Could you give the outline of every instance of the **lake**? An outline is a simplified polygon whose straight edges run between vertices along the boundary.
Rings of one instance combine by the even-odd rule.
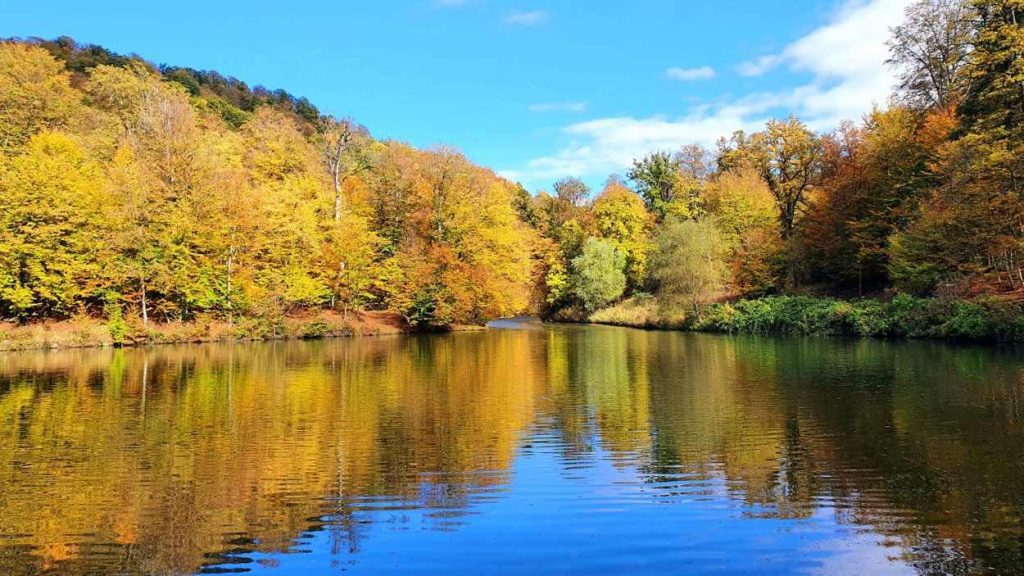
[[[0,354],[0,574],[182,574],[195,573],[318,574],[1014,574],[1024,571],[1024,355],[1020,350],[867,340],[736,337],[511,321],[484,332],[321,341]]]

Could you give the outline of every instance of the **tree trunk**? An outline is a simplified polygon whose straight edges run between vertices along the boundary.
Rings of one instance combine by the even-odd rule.
[[[148,326],[148,310],[147,299],[146,295],[147,289],[146,279],[144,274],[140,273],[141,302],[142,314],[144,326]]]
[[[343,206],[343,201],[339,171],[338,167],[335,167],[332,172],[334,190],[335,194],[334,207],[334,218],[335,222],[340,222]]]

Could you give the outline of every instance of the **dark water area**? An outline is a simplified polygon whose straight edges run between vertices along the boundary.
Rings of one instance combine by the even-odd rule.
[[[1024,574],[1024,354],[1019,350],[913,342],[735,337],[580,326],[551,326],[513,321],[496,324],[486,332],[324,341],[1,354],[0,367],[0,574],[581,574]]]

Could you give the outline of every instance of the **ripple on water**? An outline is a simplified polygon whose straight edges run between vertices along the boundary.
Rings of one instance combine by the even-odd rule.
[[[0,446],[0,574],[335,573],[663,574],[667,573],[790,574],[1017,573],[1024,562],[1024,507],[1019,479],[1024,476],[1021,353],[894,342],[743,338],[528,324],[514,321],[482,333],[264,345],[184,347],[8,356],[0,366],[0,430],[11,434]]]

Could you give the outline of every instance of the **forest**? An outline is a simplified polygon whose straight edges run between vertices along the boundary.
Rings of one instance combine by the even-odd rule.
[[[726,134],[713,149],[694,144],[648,154],[594,192],[578,178],[560,179],[549,192],[532,193],[446,147],[420,150],[399,142],[376,139],[356,121],[323,114],[307,100],[211,72],[153,64],[72,40],[10,39],[0,43],[0,315],[8,327],[81,317],[102,321],[117,342],[160,323],[270,319],[327,311],[347,318],[370,310],[397,313],[412,327],[436,328],[531,312],[549,319],[741,332],[841,333],[1024,340],[1024,0],[922,0],[908,7],[904,23],[891,31],[889,62],[900,78],[887,105],[821,134],[794,117],[771,120],[758,132]]]

